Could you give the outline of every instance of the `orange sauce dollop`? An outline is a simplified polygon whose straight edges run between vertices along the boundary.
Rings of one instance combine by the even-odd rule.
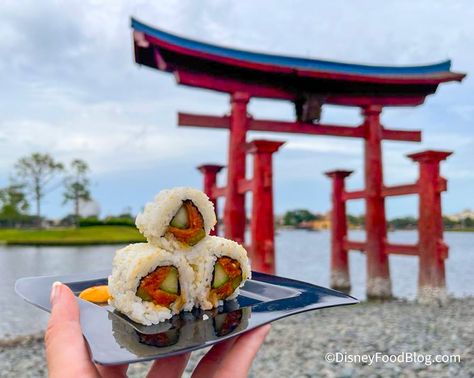
[[[80,298],[90,302],[97,303],[106,303],[110,297],[110,294],[107,285],[100,285],[98,286],[90,287],[82,291],[79,295]]]

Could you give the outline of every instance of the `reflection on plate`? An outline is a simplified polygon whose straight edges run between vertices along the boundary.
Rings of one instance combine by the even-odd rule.
[[[236,300],[225,302],[224,306],[210,311],[195,310],[177,315],[165,322],[151,326],[145,326],[132,321],[109,306],[99,306],[79,299],[81,314],[81,323],[84,335],[89,344],[93,360],[98,364],[111,365],[136,362],[167,357],[207,347],[262,325],[297,313],[329,307],[353,304],[358,302],[355,298],[333,290],[286,278],[253,272],[253,278],[246,282]],[[50,311],[49,293],[53,281],[60,281],[66,284],[77,294],[88,287],[105,284],[110,271],[94,272],[74,275],[24,278],[17,281],[15,287],[17,293],[29,302],[42,309]]]
[[[240,308],[227,312],[228,306],[224,306],[210,311],[195,311],[191,313],[177,315],[153,328],[157,332],[151,333],[143,333],[136,329],[136,324],[115,311],[109,312],[108,316],[112,323],[112,330],[114,338],[119,345],[137,356],[145,357],[155,354],[159,348],[161,353],[179,348],[187,348],[226,336],[247,328],[251,312],[251,307]],[[238,301],[233,301],[231,307],[238,307]]]

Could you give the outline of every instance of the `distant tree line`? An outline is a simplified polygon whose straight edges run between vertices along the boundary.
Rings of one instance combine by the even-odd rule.
[[[283,225],[296,227],[303,223],[323,219],[323,216],[319,214],[315,214],[308,210],[304,209],[298,209],[285,212],[282,221]],[[394,218],[388,221],[388,227],[392,229],[408,230],[417,228],[418,224],[418,219],[411,216],[407,216],[405,217],[400,217]],[[445,215],[443,218],[444,229],[459,229],[474,228],[474,218],[467,218],[460,220],[453,220]],[[354,215],[348,214],[347,217],[349,226],[356,228],[365,228],[365,215]]]
[[[463,219],[455,220],[445,216],[443,218],[443,222],[445,229],[473,229],[474,227],[474,218],[470,217],[467,217]]]
[[[348,214],[347,217],[349,225],[356,228],[364,228],[365,226],[365,215],[354,215]]]
[[[79,227],[103,226],[126,226],[135,227],[135,218],[131,214],[127,213],[125,214],[121,214],[117,216],[110,216],[103,219],[100,219],[96,217],[87,217],[79,219]]]
[[[34,153],[28,156],[20,158],[14,166],[9,185],[0,189],[0,225],[5,227],[22,226],[32,226],[41,227],[43,218],[42,211],[43,200],[49,193],[63,187],[63,204],[72,203],[74,208],[73,220],[75,224],[79,226],[79,205],[81,200],[90,200],[90,193],[89,168],[86,162],[80,159],[75,159],[67,166],[57,161],[48,154]],[[33,201],[35,209],[35,216],[29,215],[30,205]]]

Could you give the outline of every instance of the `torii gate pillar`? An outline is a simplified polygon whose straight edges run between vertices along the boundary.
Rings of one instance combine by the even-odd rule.
[[[447,298],[445,278],[445,264],[444,260],[447,258],[448,248],[443,240],[443,230],[441,200],[441,192],[446,190],[446,180],[440,176],[440,162],[444,160],[451,155],[451,152],[439,151],[429,151],[408,155],[408,157],[420,164],[420,171],[418,183],[419,189],[419,254],[418,299],[422,302],[430,302],[434,299],[443,301]]]
[[[382,150],[381,142],[383,129],[380,120],[381,106],[371,105],[363,108],[365,134],[364,155],[365,164],[366,210],[367,257],[366,261],[367,271],[367,297],[370,299],[390,299],[392,295],[388,256],[385,245],[387,237],[384,198],[382,193],[383,187]]]
[[[218,218],[218,209],[217,198],[214,192],[214,190],[217,184],[217,174],[225,167],[221,165],[209,164],[205,164],[197,167],[198,170],[203,174],[204,178],[204,182],[203,189],[206,194],[209,198],[213,205],[216,215],[217,220]],[[213,230],[210,231],[210,235],[218,235],[218,224],[216,224]]]
[[[266,273],[275,274],[274,221],[273,192],[273,179],[272,156],[285,142],[262,140],[256,140],[248,144],[248,152],[253,154],[253,177],[251,181],[252,199],[251,240],[251,261],[253,270]]]
[[[348,250],[345,244],[347,237],[347,226],[346,203],[343,197],[345,190],[345,178],[350,175],[352,171],[337,170],[324,173],[332,179],[332,195],[331,226],[331,247],[330,270],[330,284],[331,288],[350,294],[351,287],[349,271]]]
[[[240,182],[245,179],[246,173],[246,134],[248,127],[247,107],[250,97],[247,93],[237,92],[231,95],[230,137],[229,135],[228,166],[226,192],[226,197],[224,213],[225,237],[242,244],[244,243],[244,238],[246,222],[245,207],[245,193],[239,193],[238,187]]]

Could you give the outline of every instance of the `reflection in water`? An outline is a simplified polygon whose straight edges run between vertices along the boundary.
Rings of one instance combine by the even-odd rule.
[[[211,311],[205,311],[195,310],[191,313],[184,313],[177,315],[166,321],[154,326],[146,327],[137,327],[137,324],[129,320],[116,312],[109,312],[109,319],[111,319],[114,338],[119,345],[139,357],[144,357],[156,354],[156,348],[160,348],[160,353],[167,353],[172,351],[201,345],[213,340],[236,333],[247,328],[251,312],[251,307],[232,309],[239,306],[237,301],[232,301],[223,306]]]

